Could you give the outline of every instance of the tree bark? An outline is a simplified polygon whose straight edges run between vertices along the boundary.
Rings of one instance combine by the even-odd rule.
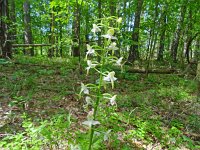
[[[12,34],[11,39],[14,43],[16,40],[17,31],[16,28],[16,20],[15,5],[15,0],[10,0],[10,17],[12,24],[11,36]]]
[[[32,34],[31,23],[30,8],[30,4],[29,0],[25,0],[23,4],[24,16],[24,43],[27,44],[33,44],[33,39]],[[28,55],[34,56],[34,48],[32,47],[27,53],[25,50],[25,54],[30,54]]]
[[[200,102],[200,62],[199,60],[197,67],[196,77],[197,83],[197,101]]]
[[[75,57],[80,57],[80,21],[79,6],[78,1],[76,1],[76,6],[74,6],[74,16],[72,28],[73,40],[72,55]]]
[[[190,47],[192,43],[192,41],[196,38],[199,33],[197,33],[192,37],[191,35],[187,35],[190,37],[187,38],[186,45],[185,55],[188,63],[190,63]]]
[[[9,19],[9,13],[8,4],[8,0],[1,0],[0,3],[0,45],[2,52],[2,57],[5,58],[12,58],[12,48],[11,44],[10,39],[9,27],[7,19],[8,21]]]
[[[50,57],[50,58],[54,56],[55,50],[55,19],[54,12],[54,8],[53,8],[49,11],[51,11],[50,14],[50,29],[49,42],[51,45],[51,46],[48,50],[48,57]]]
[[[134,60],[139,59],[139,53],[138,49],[139,45],[138,47],[139,43],[139,34],[140,22],[140,18],[143,4],[143,0],[137,0],[137,6],[135,14],[134,24],[134,28],[132,34],[132,42],[133,42],[130,48],[129,54],[128,61],[132,63]]]
[[[60,55],[62,58],[63,54],[63,35],[62,30],[63,32],[62,28],[62,24],[63,23],[59,22],[60,27],[59,25],[60,30],[59,28],[60,32],[59,31],[60,44]]]
[[[165,46],[165,33],[166,31],[167,17],[166,13],[167,9],[167,4],[166,7],[165,7],[161,16],[161,27],[160,40],[157,59],[159,61],[163,61],[163,54]]]
[[[181,12],[180,18],[177,29],[175,33],[174,38],[172,42],[171,49],[171,56],[174,63],[178,62],[177,61],[177,54],[179,43],[179,41],[180,39],[183,26],[185,15],[187,7],[187,1],[189,0],[185,0],[183,4],[182,5],[181,10],[180,14]]]
[[[146,73],[148,77],[148,72],[150,65],[151,60],[153,57],[154,52],[157,40],[157,33],[156,29],[157,25],[156,23],[158,19],[158,14],[159,16],[158,11],[158,6],[159,4],[157,0],[155,2],[155,11],[153,19],[153,25],[150,30],[150,34],[149,38],[150,38],[148,46],[148,49],[149,53],[147,53],[147,61],[146,70],[147,72]]]
[[[199,52],[200,48],[200,37],[196,39],[196,42],[194,54],[194,61],[198,62],[196,61],[200,60],[200,50]]]

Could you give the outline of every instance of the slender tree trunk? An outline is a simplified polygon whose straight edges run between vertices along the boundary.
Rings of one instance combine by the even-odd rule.
[[[198,61],[197,70],[196,74],[197,86],[197,101],[200,102],[200,61]]]
[[[137,6],[135,14],[134,27],[132,35],[132,39],[133,43],[130,48],[128,60],[129,62],[133,62],[134,60],[139,59],[139,53],[138,49],[139,45],[138,47],[139,43],[139,35],[140,21],[140,17],[142,9],[143,4],[143,0],[137,0]]]
[[[63,54],[63,38],[62,40],[63,35],[62,30],[62,23],[60,22],[59,26],[60,24],[60,29],[58,30],[60,30],[59,34],[60,42],[60,55],[62,58]]]
[[[163,54],[165,46],[165,34],[166,30],[167,18],[166,13],[167,9],[167,5],[165,9],[164,7],[164,10],[161,16],[161,27],[160,40],[157,59],[159,61],[163,61]]]
[[[197,40],[196,38],[196,43],[194,55],[194,61],[198,62],[199,59],[200,61],[200,50],[199,52],[200,48],[200,38],[198,38]]]
[[[25,0],[23,4],[24,16],[24,43],[27,44],[33,44],[32,31],[31,27],[31,23],[30,8],[30,4],[29,0]],[[34,56],[34,49],[32,46],[28,53],[26,52],[24,53],[31,54],[29,55]]]
[[[131,27],[130,26],[130,20],[131,20],[133,16],[129,11],[128,16],[125,17],[127,17],[126,21],[127,19],[126,26],[126,31],[130,31]],[[128,3],[128,8],[126,9],[130,9],[131,6],[129,1]],[[127,2],[126,1],[126,3],[127,3]],[[126,5],[127,7],[127,4]]]
[[[177,29],[175,33],[174,38],[172,42],[171,49],[171,56],[174,63],[178,62],[177,61],[177,54],[179,43],[179,41],[180,39],[183,26],[185,15],[186,10],[187,6],[187,0],[186,0],[184,4],[182,4],[181,10],[180,21],[179,21]]]
[[[0,3],[0,45],[2,52],[2,57],[5,58],[12,58],[12,46],[10,40],[10,33],[7,31],[9,31],[9,27],[7,19],[8,21],[9,19],[9,13],[8,4],[8,0],[1,0]]]
[[[127,18],[126,6],[127,0],[124,0],[123,3],[123,18]],[[123,26],[122,31],[123,29],[124,34],[126,30],[126,19],[124,19]]]
[[[189,54],[190,50],[190,47],[192,43],[192,41],[196,38],[199,33],[197,33],[192,37],[190,34],[188,38],[187,37],[186,46],[185,55],[188,63],[190,63],[190,52]]]
[[[191,53],[191,58],[192,56],[192,51],[190,49],[192,42],[197,36],[199,33],[198,31],[194,36],[192,30],[193,30],[193,26],[194,22],[192,15],[193,17],[193,12],[191,11],[193,11],[191,7],[190,7],[188,19],[187,35],[186,41],[185,52],[185,56],[188,63],[190,63],[190,51]]]
[[[74,18],[72,27],[73,41],[72,53],[74,57],[80,57],[80,18],[79,9],[79,5],[77,1],[76,2],[76,6],[74,6]]]
[[[50,21],[50,33],[49,42],[51,45],[51,46],[48,51],[48,57],[54,57],[55,47],[55,19],[54,12],[54,8],[52,8],[50,15],[51,18],[50,19],[51,23]]]
[[[17,33],[16,26],[16,20],[15,5],[15,0],[10,0],[10,17],[12,24],[11,35],[12,33],[11,39],[14,43],[16,40]]]
[[[85,30],[85,36],[86,44],[89,44],[89,32],[88,28],[89,24],[89,11],[87,7],[87,11],[85,23],[86,23]]]
[[[109,2],[110,10],[110,16],[116,16],[116,0],[113,0]],[[115,24],[116,23],[111,20],[110,22],[110,26],[113,27]]]
[[[153,18],[153,25],[151,29],[150,30],[150,40],[149,49],[149,53],[147,54],[148,56],[146,70],[146,72],[147,70],[146,75],[148,75],[148,72],[151,60],[153,57],[154,52],[156,43],[157,42],[157,38],[156,27],[157,26],[156,23],[158,16],[158,4],[159,4],[157,0],[155,3],[155,14]]]

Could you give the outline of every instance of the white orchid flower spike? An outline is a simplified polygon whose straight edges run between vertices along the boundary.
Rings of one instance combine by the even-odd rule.
[[[118,66],[122,66],[122,63],[123,57],[120,57],[116,62],[117,67]]]
[[[87,96],[86,95],[85,102],[86,100],[86,105],[92,105],[92,101],[91,97]]]
[[[116,42],[112,42],[108,48],[110,50],[114,50],[112,51],[117,50],[120,48],[116,47],[116,44],[117,46]]]
[[[111,82],[112,88],[114,88],[114,81],[118,79],[115,77],[113,76],[115,76],[115,72],[113,71],[111,72],[109,72],[108,75],[103,78],[104,81]]]
[[[101,29],[95,24],[93,24],[93,29],[90,31],[93,32],[95,35],[97,32],[101,32]]]
[[[116,99],[117,95],[112,96],[114,97],[109,98],[110,102],[110,104],[113,105],[111,106],[116,105]]]
[[[87,72],[87,76],[89,74],[89,70],[92,68],[95,68],[97,64],[98,63],[94,63],[94,65],[91,60],[87,60],[87,63],[88,67],[86,67]]]
[[[82,82],[81,84],[81,92],[80,93],[84,92],[82,93],[87,94],[89,94],[89,88],[88,90],[87,86],[85,86]]]
[[[87,50],[88,50],[86,53],[86,58],[87,60],[87,56],[90,55],[94,55],[95,54],[95,50],[88,44],[85,46],[87,46]]]
[[[86,120],[88,121],[84,121],[82,124],[89,126],[91,129],[91,126],[100,124],[100,122],[99,121],[91,120]]]
[[[102,37],[109,39],[109,40],[114,39],[116,40],[117,38],[113,36],[114,34],[114,29],[112,28],[108,30],[106,35],[102,35]]]
[[[122,21],[122,17],[119,17],[117,20],[118,23],[121,23]]]

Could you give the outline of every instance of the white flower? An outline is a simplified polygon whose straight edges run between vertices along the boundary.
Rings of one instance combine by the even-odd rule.
[[[84,121],[82,124],[86,125],[90,127],[93,125],[96,125],[101,123],[99,121],[89,120],[88,121]]]
[[[88,90],[87,86],[85,86],[82,82],[81,84],[81,92],[80,93],[84,92],[82,93],[87,94],[89,94],[89,90]]]
[[[118,23],[121,23],[122,21],[122,17],[119,17],[117,20]]]
[[[114,78],[115,72],[113,71],[111,72],[109,72],[107,76],[103,78],[104,81],[111,82],[112,86],[113,89],[114,87],[114,81],[118,79],[115,77]]]
[[[106,35],[102,35],[102,37],[109,39],[109,40],[114,39],[116,40],[117,38],[111,35],[107,34]]]
[[[114,42],[112,42],[108,48],[110,50],[118,50],[120,48],[116,47],[116,43]]]
[[[70,150],[81,150],[81,149],[78,145],[74,145],[70,144]]]
[[[88,50],[86,53],[86,60],[87,58],[87,57],[90,53],[90,55],[94,55],[95,54],[95,50],[93,49],[92,48],[89,44],[85,45],[87,46],[87,50]]]
[[[93,108],[92,110],[88,112],[87,119],[89,120],[93,120],[94,110]]]
[[[93,29],[90,31],[93,32],[95,35],[96,33],[97,32],[101,32],[101,29],[95,24],[93,24]]]
[[[96,136],[100,136],[102,134],[100,132],[94,131],[94,135]]]
[[[112,106],[116,104],[116,100],[115,102],[116,98],[117,95],[112,96],[114,97],[109,98],[110,100],[110,102]]]
[[[111,96],[110,94],[106,93],[104,93],[103,96],[103,98],[110,100],[110,103],[112,106],[116,104],[116,99],[117,95]]]
[[[117,67],[118,66],[122,66],[122,63],[123,57],[120,57],[116,62]]]
[[[114,35],[114,29],[112,28],[108,30],[106,35],[103,35],[101,36],[110,40],[113,39],[118,39],[112,35]]]
[[[104,135],[104,141],[107,141],[110,135],[111,130],[108,130]]]
[[[86,99],[86,105],[91,105],[92,104],[91,100],[92,101],[91,97],[87,96],[86,95],[85,101]]]
[[[88,76],[89,72],[90,68],[94,68],[97,64],[93,64],[91,60],[87,60],[87,63],[88,67],[86,67],[87,73]]]

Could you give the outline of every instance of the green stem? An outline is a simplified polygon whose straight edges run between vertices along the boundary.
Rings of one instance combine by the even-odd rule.
[[[94,116],[94,121],[96,118],[96,116],[99,104],[101,97],[101,89],[103,77],[103,69],[105,60],[104,59],[104,50],[101,56],[101,63],[100,74],[100,78],[98,87],[96,104],[95,103],[93,118]],[[93,124],[90,129],[90,138],[88,150],[91,150],[92,146],[93,139],[94,133],[94,131]]]

